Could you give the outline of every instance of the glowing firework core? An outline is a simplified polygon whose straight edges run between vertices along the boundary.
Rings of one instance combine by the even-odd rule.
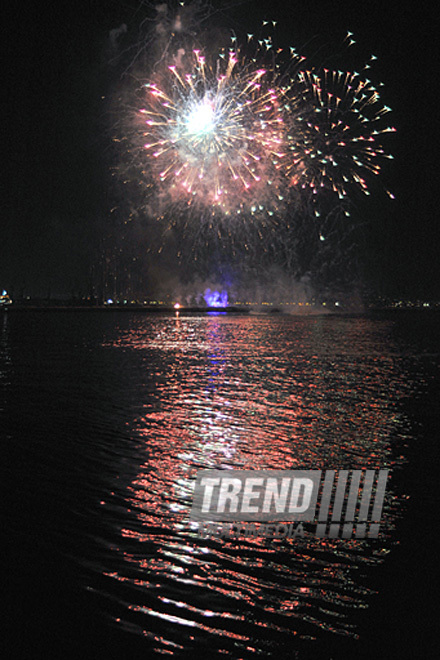
[[[212,103],[205,99],[200,103],[198,104],[190,111],[186,121],[187,129],[189,134],[195,136],[199,135],[203,136],[215,130],[215,115]]]

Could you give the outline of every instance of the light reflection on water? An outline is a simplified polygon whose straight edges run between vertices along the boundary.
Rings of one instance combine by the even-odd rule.
[[[399,351],[390,336],[391,322],[358,318],[219,316],[133,317],[131,323],[102,344],[110,354],[120,351],[143,368],[133,370],[130,395],[139,398],[128,433],[137,443],[130,448],[130,464],[137,471],[130,484],[123,483],[101,502],[101,516],[111,516],[120,533],[119,542],[110,546],[110,567],[101,570],[109,578],[100,593],[119,602],[117,619],[126,629],[147,636],[159,651],[175,652],[202,647],[221,650],[231,657],[266,656],[294,646],[296,639],[311,640],[326,632],[355,637],[357,633],[352,613],[367,606],[371,594],[364,572],[380,562],[393,545],[392,532],[398,510],[390,481],[385,503],[381,539],[368,541],[328,539],[250,540],[200,539],[187,522],[197,468],[283,469],[380,468],[398,469],[404,461],[401,452],[410,432],[399,402],[411,392]]]
[[[418,407],[432,427],[437,420],[437,393],[440,385],[439,316],[386,314],[369,317],[213,315],[154,315],[123,312],[16,312],[3,315],[0,336],[1,437],[0,462],[10,589],[16,595],[18,619],[32,625],[31,644],[46,631],[73,643],[78,636],[71,621],[83,607],[93,635],[103,615],[105,622],[98,644],[108,637],[141,646],[139,654],[121,653],[119,657],[153,657],[154,653],[206,658],[217,652],[229,658],[301,657],[310,650],[317,657],[360,657],[356,654],[315,654],[316,647],[333,643],[359,646],[384,623],[372,617],[377,574],[388,579],[390,563],[409,536],[397,536],[410,517],[409,527],[418,523],[414,515],[428,515],[424,493],[437,493],[437,475],[432,469],[431,481],[411,480],[415,451],[425,467],[433,460],[435,440],[418,433]],[[199,468],[282,469],[391,469],[379,540],[316,539],[311,535],[284,540],[199,538],[188,522],[195,473]],[[405,504],[407,495],[421,494],[423,507],[410,514]],[[419,558],[410,557],[398,576],[408,567],[418,581]],[[401,609],[400,631],[414,615]],[[23,603],[30,598],[26,618],[22,616]],[[425,572],[434,573],[433,560]]]

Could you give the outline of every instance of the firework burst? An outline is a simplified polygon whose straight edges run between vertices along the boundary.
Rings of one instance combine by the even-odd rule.
[[[138,160],[143,163],[150,162],[149,171],[161,188],[174,200],[196,209],[209,208],[224,214],[255,214],[264,210],[273,211],[280,197],[285,177],[285,162],[290,155],[288,137],[289,125],[286,121],[286,97],[278,83],[276,71],[257,66],[257,61],[244,62],[237,51],[222,52],[211,66],[199,51],[195,50],[188,57],[179,52],[178,63],[169,66],[164,86],[149,81],[144,86],[146,104],[139,111],[137,117],[138,136],[142,138],[142,143],[137,149]]]
[[[172,32],[161,57],[149,65],[149,74],[143,79],[141,66],[136,71],[136,90],[125,116],[122,140],[127,146],[127,168],[120,167],[124,178],[135,182],[139,201],[135,213],[142,213],[162,229],[162,246],[171,236],[179,245],[177,255],[213,252],[225,245],[237,245],[256,255],[262,243],[265,251],[279,249],[280,243],[292,252],[305,241],[298,235],[305,226],[312,235],[310,253],[329,248],[321,244],[329,235],[327,228],[337,215],[348,216],[357,193],[369,194],[369,183],[376,178],[385,159],[392,158],[383,145],[387,133],[395,130],[387,124],[389,108],[382,103],[379,92],[369,79],[356,72],[335,71],[307,66],[307,60],[293,49],[276,49],[270,36],[257,40],[249,34],[240,49],[235,35],[225,47],[191,45],[187,34],[183,43]],[[287,262],[299,261],[292,253]]]
[[[302,182],[311,189],[313,194],[319,199],[329,190],[341,200],[349,199],[351,193],[357,190],[369,195],[368,182],[371,175],[379,175],[383,159],[392,158],[382,146],[382,136],[387,133],[394,132],[394,128],[384,125],[384,118],[391,109],[381,104],[379,93],[369,79],[362,79],[358,73],[335,72],[324,69],[321,74],[311,71],[301,71],[298,75],[298,85],[303,88],[302,95],[313,110],[305,121],[307,128],[307,136],[303,143],[303,151],[301,160],[289,164],[289,170],[294,178],[298,177],[299,163]],[[297,144],[293,138],[295,149]]]

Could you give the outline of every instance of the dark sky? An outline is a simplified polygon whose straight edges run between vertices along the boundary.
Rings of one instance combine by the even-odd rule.
[[[3,130],[2,229],[0,256],[0,286],[11,290],[17,295],[81,291],[85,285],[100,237],[105,232],[114,195],[108,169],[112,148],[107,123],[108,99],[116,85],[116,74],[108,59],[108,32],[125,22],[131,35],[146,11],[135,1],[79,2],[67,4],[31,2],[11,9],[3,25],[3,63],[2,126]],[[378,57],[373,78],[384,82],[383,101],[393,109],[392,123],[397,129],[392,148],[395,159],[384,174],[384,181],[396,195],[395,203],[385,204],[382,194],[368,203],[362,213],[369,216],[366,251],[367,273],[380,291],[440,299],[440,269],[438,255],[440,236],[436,199],[440,176],[437,154],[439,129],[437,66],[439,61],[437,8],[432,3],[340,2],[224,2],[213,1],[211,5],[219,10],[216,21],[244,32],[256,30],[262,19],[278,20],[277,33],[280,43],[297,45],[298,49],[326,60],[328,53],[344,53],[340,45],[348,29],[355,34],[359,62],[366,61],[371,53]]]

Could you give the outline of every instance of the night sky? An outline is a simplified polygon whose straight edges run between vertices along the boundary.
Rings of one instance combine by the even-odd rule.
[[[11,8],[3,24],[3,63],[2,126],[3,130],[2,227],[0,262],[0,288],[7,288],[14,296],[87,293],[87,283],[117,196],[110,173],[112,150],[109,109],[111,98],[121,79],[109,56],[109,31],[126,23],[129,37],[136,31],[146,11],[139,2],[109,0],[105,2],[31,3]],[[366,278],[377,291],[389,295],[440,299],[440,269],[438,255],[440,235],[436,200],[440,178],[437,151],[439,129],[436,70],[439,61],[436,4],[415,2],[398,4],[381,2],[245,2],[216,0],[210,4],[219,9],[216,20],[241,32],[253,32],[263,19],[278,20],[277,39],[283,46],[292,44],[307,54],[337,53],[341,63],[341,44],[348,29],[355,34],[360,62],[366,62],[372,53],[378,57],[372,79],[385,82],[382,100],[394,110],[390,123],[398,129],[390,142],[395,160],[383,171],[383,183],[393,191],[397,200],[390,202],[380,193],[367,200],[360,213],[368,225],[364,249]],[[348,52],[346,70],[351,67]]]

